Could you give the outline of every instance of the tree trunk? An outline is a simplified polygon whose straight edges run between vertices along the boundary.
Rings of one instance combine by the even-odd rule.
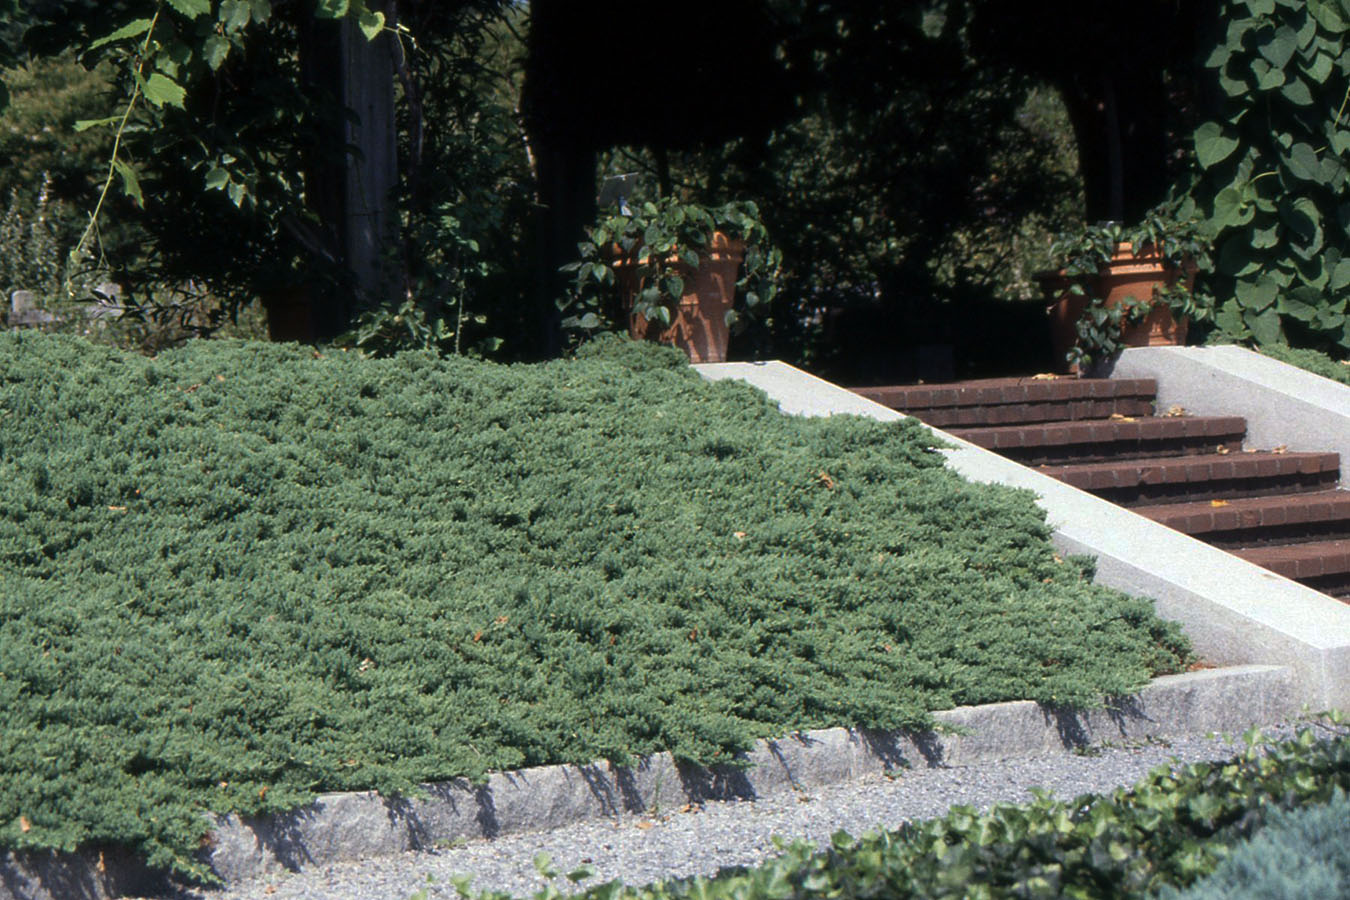
[[[316,323],[321,337],[333,337],[347,329],[359,310],[398,302],[399,268],[391,256],[398,247],[395,208],[398,171],[394,91],[394,61],[391,35],[384,33],[369,41],[349,16],[340,24],[341,98],[344,106],[354,114],[344,125],[345,145],[350,148],[344,175],[343,211],[340,229],[347,270],[351,277],[352,292],[345,297],[345,303],[327,308]]]
[[[334,23],[308,17],[301,25],[300,54],[303,77],[317,95],[334,101],[348,114],[328,121],[326,136],[306,152],[304,178],[306,203],[322,223],[317,232],[309,229],[310,241],[313,267],[338,271],[322,271],[299,285],[283,289],[267,301],[271,339],[310,342],[331,339],[347,331],[362,309],[399,300],[399,267],[391,255],[397,252],[396,190],[398,177],[392,39],[387,33],[368,41],[355,22],[347,18]]]

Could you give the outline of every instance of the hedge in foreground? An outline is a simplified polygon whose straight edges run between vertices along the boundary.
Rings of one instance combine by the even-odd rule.
[[[1343,729],[1332,740],[1318,740],[1309,729],[1290,741],[1265,747],[1253,732],[1244,751],[1229,762],[1158,768],[1133,788],[1061,802],[1042,795],[1027,805],[999,805],[984,815],[969,807],[955,807],[945,816],[856,839],[841,830],[824,853],[805,841],[786,846],[782,855],[759,867],[728,870],[711,879],[696,877],[635,888],[615,882],[592,887],[577,896],[581,900],[813,900],[817,898],[961,898],[965,900],[1084,898],[1131,900],[1184,887],[1211,873],[1246,839],[1282,810],[1324,803],[1350,788],[1350,740]],[[467,900],[512,900],[507,893],[471,891],[471,878],[456,879],[456,889]],[[1346,856],[1344,843],[1323,857],[1341,865]],[[555,900],[559,893],[551,886],[535,895],[535,900]],[[1327,826],[1344,836],[1345,821]],[[1196,896],[1247,896],[1221,892]],[[1315,819],[1309,827],[1319,829],[1326,819]]]
[[[1182,894],[1170,889],[1161,895],[1169,900],[1292,900],[1297,897],[1327,900],[1350,897],[1350,798],[1338,788],[1329,803],[1291,811],[1282,811],[1272,817],[1269,823],[1248,842],[1241,844],[1211,875]]]
[[[321,790],[407,791],[416,783],[545,763],[626,758],[663,749],[702,763],[725,761],[760,737],[820,726],[925,727],[932,709],[1018,698],[1088,705],[1185,664],[1184,639],[1143,603],[1092,585],[1080,567],[1058,560],[1030,494],[966,483],[944,468],[927,432],[912,423],[789,419],[746,385],[705,383],[671,351],[609,342],[586,358],[518,368],[413,354],[378,362],[288,345],[201,343],[148,360],[68,338],[27,333],[0,338],[0,778],[0,847],[43,848],[118,841],[141,849],[154,864],[205,876],[191,856],[208,831],[204,811],[258,813],[293,808]]]

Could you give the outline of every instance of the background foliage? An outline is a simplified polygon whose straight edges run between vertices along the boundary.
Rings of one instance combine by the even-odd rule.
[[[725,761],[755,738],[814,726],[923,727],[931,709],[1017,698],[1090,705],[1185,663],[1184,638],[1141,602],[1092,585],[1081,568],[1054,556],[1042,513],[1025,493],[965,483],[947,469],[919,425],[787,418],[748,386],[705,383],[672,351],[607,340],[581,360],[513,368],[413,353],[382,361],[279,345],[208,341],[146,359],[64,336],[0,335],[0,476],[10,488],[0,519],[0,845],[59,848],[100,841],[126,842],[183,871],[205,828],[200,812],[283,810],[324,789],[407,790],[414,782],[550,762],[619,759],[664,748],[702,763]]]
[[[1350,94],[1350,60],[1344,52],[1350,31],[1350,4],[1321,0],[1226,0],[1222,6],[1225,31],[1205,63],[1218,80],[1219,114],[1195,133],[1196,157],[1201,170],[1200,195],[1206,202],[1215,239],[1217,271],[1212,278],[1212,292],[1223,300],[1216,321],[1229,335],[1266,345],[1286,342],[1332,350],[1342,358],[1350,348],[1350,319],[1346,319],[1350,288],[1350,207],[1346,200],[1347,163],[1350,159],[1350,129],[1346,101]]]

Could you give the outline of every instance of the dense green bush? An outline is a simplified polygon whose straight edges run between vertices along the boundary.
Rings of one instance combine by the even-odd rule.
[[[1332,813],[1298,820],[1279,816],[1279,811],[1338,798],[1333,809],[1345,810],[1343,791],[1350,787],[1350,743],[1343,728],[1326,741],[1305,730],[1294,740],[1266,747],[1251,733],[1245,750],[1231,761],[1158,768],[1135,787],[1103,796],[1084,795],[1066,803],[1041,794],[1029,805],[1000,805],[984,815],[969,807],[954,807],[947,815],[856,839],[842,831],[835,834],[827,851],[803,841],[785,847],[782,855],[759,867],[728,870],[711,879],[698,877],[633,888],[615,882],[590,888],[578,896],[591,900],[804,900],[811,898],[1080,898],[1136,898],[1184,887],[1215,870],[1237,844],[1271,820],[1280,823],[1298,822],[1299,834],[1331,843],[1319,857],[1326,866],[1345,866],[1345,818],[1332,822]],[[509,894],[470,891],[471,879],[457,880],[460,895],[481,900],[510,900]],[[1338,897],[1314,892],[1249,896]],[[535,895],[536,900],[552,900],[558,893],[551,887]],[[1233,897],[1250,895],[1221,892],[1197,896]],[[1242,867],[1246,851],[1240,850],[1231,858]],[[1285,862],[1297,866],[1300,857],[1289,856]]]
[[[1350,56],[1345,52],[1350,35],[1350,5],[1321,0],[1223,0],[1215,20],[1222,27],[1222,37],[1204,63],[1214,76],[1218,104],[1215,119],[1197,128],[1193,138],[1200,172],[1198,195],[1203,198],[1215,240],[1216,272],[1202,277],[1209,291],[1224,300],[1215,318],[1220,328],[1231,336],[1268,345],[1289,342],[1350,350],[1350,243],[1347,239],[1347,165],[1350,161],[1350,123],[1345,114],[1350,81]]]
[[[1350,386],[1350,364],[1336,360],[1325,354],[1311,349],[1297,349],[1279,345],[1270,345],[1260,348],[1262,353],[1280,361],[1302,368],[1315,374]]]
[[[66,847],[120,840],[183,872],[206,828],[202,812],[285,810],[326,789],[407,790],[416,782],[550,762],[626,757],[663,749],[702,763],[726,761],[757,737],[817,726],[925,727],[932,709],[1018,698],[1087,705],[1184,663],[1184,638],[1142,602],[1090,584],[1081,567],[1054,556],[1043,517],[1028,493],[966,483],[944,467],[923,427],[845,417],[813,421],[785,417],[747,385],[704,382],[673,352],[617,340],[596,342],[580,360],[511,367],[417,353],[378,361],[291,345],[201,342],[148,359],[60,335],[0,334],[0,631],[0,847]]]
[[[1168,888],[1161,897],[1190,900],[1290,900],[1294,898],[1317,898],[1321,900],[1350,897],[1350,800],[1338,787],[1330,803],[1273,815],[1267,826],[1249,842],[1237,847],[1213,874],[1182,894]]]

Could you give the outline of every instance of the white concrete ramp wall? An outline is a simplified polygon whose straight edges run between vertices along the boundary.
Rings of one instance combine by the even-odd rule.
[[[945,451],[953,468],[968,479],[1027,488],[1035,492],[1055,531],[1054,542],[1064,552],[1096,557],[1098,582],[1155,600],[1159,615],[1182,624],[1200,656],[1217,665],[1265,664],[1287,666],[1295,672],[1299,698],[1313,710],[1350,709],[1350,606],[993,453],[934,429],[957,448]],[[703,364],[695,367],[706,379],[739,379],[765,391],[785,413],[799,415],[856,414],[883,421],[898,420],[902,415],[783,362]],[[1174,400],[1194,412],[1203,411],[1198,404]],[[1342,456],[1350,460],[1350,446]]]

